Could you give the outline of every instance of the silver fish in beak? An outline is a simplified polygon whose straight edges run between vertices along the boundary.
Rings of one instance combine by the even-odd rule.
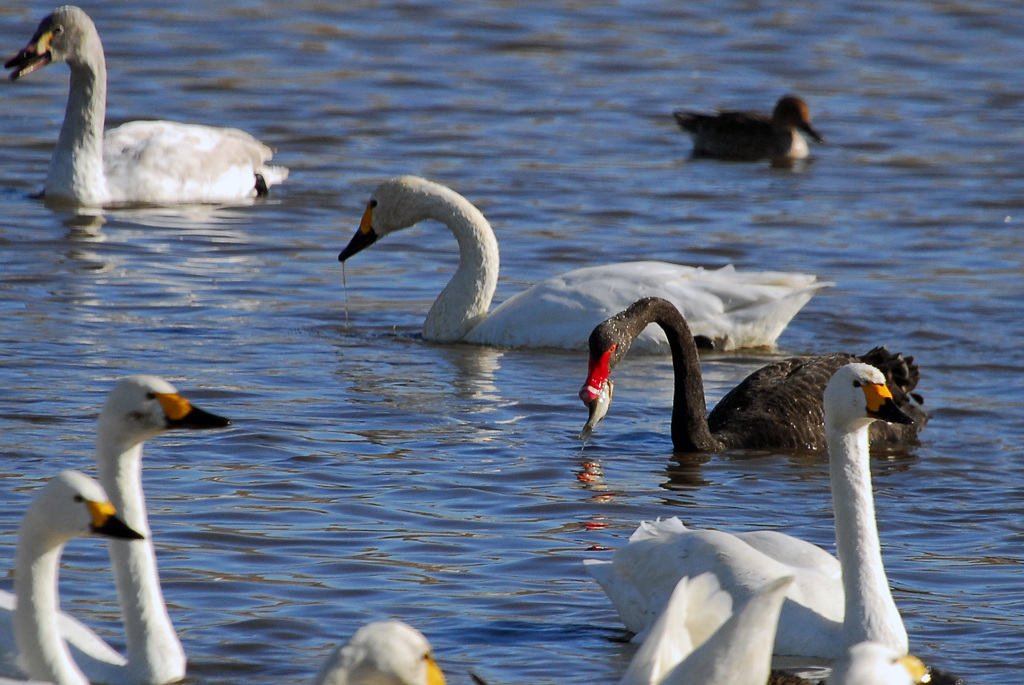
[[[613,387],[613,381],[609,378],[604,384],[597,398],[588,403],[589,418],[580,433],[579,438],[585,443],[589,440],[594,430],[607,413],[610,407],[612,401]]]

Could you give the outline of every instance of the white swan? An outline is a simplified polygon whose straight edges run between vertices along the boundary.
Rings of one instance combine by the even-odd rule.
[[[917,685],[923,682],[928,670],[918,658],[911,655],[905,655],[885,645],[872,642],[862,642],[850,647],[847,653],[833,663],[831,672],[825,681],[827,685]]]
[[[785,593],[792,581],[791,577],[778,578],[760,589],[736,612],[732,613],[732,599],[719,586],[714,574],[706,573],[694,578],[680,578],[669,600],[620,681],[621,685],[764,685],[768,680],[776,628]]]
[[[674,303],[683,313],[696,335],[708,338],[724,349],[772,345],[792,318],[817,290],[830,284],[817,281],[814,275],[777,272],[737,272],[731,265],[715,270],[654,261],[628,262],[577,269],[549,279],[508,299],[488,314],[498,277],[499,255],[496,238],[485,216],[465,198],[445,186],[412,175],[386,180],[374,190],[357,232],[338,257],[343,262],[388,234],[430,218],[447,225],[459,243],[460,265],[433,305],[424,321],[423,336],[429,340],[520,347],[547,347],[583,349],[594,326],[644,296],[657,295]],[[634,343],[634,349],[667,352],[669,348],[664,333],[652,327]]]
[[[64,685],[87,685],[88,681],[76,664],[58,630],[58,575],[60,559],[65,544],[75,538],[99,535],[137,541],[143,536],[115,516],[115,508],[98,482],[76,471],[63,471],[50,480],[36,495],[26,511],[19,530],[15,562],[14,594],[16,601],[15,612],[3,614],[0,635],[0,675],[6,678],[39,680]]]
[[[824,406],[838,558],[801,539],[770,530],[731,534],[719,531],[686,529],[677,519],[641,524],[626,547],[617,551],[610,562],[587,560],[587,567],[611,599],[626,627],[642,635],[662,609],[678,578],[710,571],[739,603],[777,577],[794,576],[778,626],[775,654],[834,658],[842,655],[850,645],[864,641],[878,641],[904,654],[908,647],[907,633],[888,586],[879,543],[869,469],[868,428],[872,420],[911,421],[895,405],[880,371],[868,365],[854,362],[839,369],[826,388]]]
[[[442,671],[433,658],[432,648],[426,638],[416,629],[400,621],[388,620],[375,622],[362,627],[327,659],[314,681],[314,685],[445,685],[445,678]]]
[[[91,681],[119,685],[157,685],[178,680],[185,676],[186,657],[169,616],[162,593],[142,488],[141,460],[143,442],[167,430],[216,428],[228,425],[229,421],[192,405],[164,380],[155,376],[137,375],[122,378],[110,392],[98,419],[95,457],[97,462],[99,479],[127,524],[147,538],[132,544],[111,540],[109,547],[121,607],[126,639],[126,659],[86,626],[66,615],[61,615],[60,632],[73,648],[76,661]],[[13,595],[0,592],[0,641],[3,637],[3,616],[13,608]]]
[[[103,49],[97,30],[88,15],[77,6],[61,6],[43,20],[28,45],[5,65],[14,80],[52,62],[67,62],[72,73],[64,122],[49,167],[44,193],[46,199],[83,206],[142,205],[165,205],[183,203],[235,203],[248,201],[287,177],[287,168],[265,164],[272,156],[271,149],[242,130],[160,121],[134,121],[104,132],[107,80]]]

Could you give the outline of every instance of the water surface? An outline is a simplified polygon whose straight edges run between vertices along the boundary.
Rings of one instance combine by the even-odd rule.
[[[873,469],[885,563],[916,654],[977,683],[1006,683],[1024,668],[1022,606],[1022,278],[1021,198],[1024,8],[1004,2],[843,3],[607,2],[185,2],[175,6],[127,1],[90,6],[108,55],[110,122],[150,117],[239,126],[273,145],[293,175],[272,197],[251,207],[109,213],[88,219],[47,208],[36,199],[63,114],[68,72],[55,65],[5,87],[0,119],[0,424],[2,430],[0,558],[12,560],[16,526],[33,489],[61,467],[90,468],[95,416],[115,378],[138,371],[163,374],[198,405],[233,418],[235,427],[217,433],[165,435],[146,447],[145,484],[166,596],[197,684],[308,682],[329,650],[371,619],[401,617],[427,633],[452,684],[468,683],[471,669],[494,683],[612,683],[633,654],[610,604],[581,568],[584,558],[606,558],[643,519],[675,514],[694,526],[777,527],[831,548],[833,537],[825,458],[817,453],[736,453],[696,459],[674,456],[669,442],[670,360],[632,356],[616,370],[616,404],[584,451],[575,437],[586,416],[576,396],[587,362],[578,354],[428,344],[417,337],[423,315],[455,266],[456,244],[443,227],[430,223],[390,238],[349,262],[344,275],[337,260],[376,181],[409,172],[449,184],[483,209],[495,227],[503,255],[498,301],[545,276],[579,266],[635,258],[808,272],[838,283],[812,300],[779,339],[779,349],[706,358],[706,392],[712,402],[753,369],[780,354],[868,349],[879,343],[915,356],[923,369],[920,390],[934,416],[919,445],[877,458]],[[689,142],[671,120],[672,108],[770,107],[785,91],[804,95],[827,142],[793,170],[688,159]],[[80,540],[68,548],[62,586],[63,603],[121,645],[116,605],[101,543]],[[0,46],[11,56],[27,42],[44,10],[18,3],[0,9]]]

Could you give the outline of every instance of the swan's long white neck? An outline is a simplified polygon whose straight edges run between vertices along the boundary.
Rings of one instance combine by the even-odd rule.
[[[424,216],[444,223],[451,231],[459,244],[460,260],[458,268],[427,314],[423,329],[424,337],[430,340],[459,341],[485,318],[496,288],[500,262],[497,241],[490,225],[481,212],[467,200],[451,190],[439,185],[425,197]]]
[[[884,568],[875,516],[869,461],[868,421],[853,431],[841,431],[826,425],[836,534],[837,554],[841,566],[845,601],[843,633],[848,645],[870,640],[885,644],[904,653],[908,651],[908,636],[892,595]]]
[[[55,150],[51,159],[45,189],[45,196],[84,203],[103,204],[107,195],[103,158],[103,141],[107,80],[103,50],[98,34],[94,31],[85,38],[83,47],[86,57],[69,63],[71,75],[66,113]]]
[[[99,479],[125,522],[132,528],[145,536],[145,540],[135,541],[109,540],[109,551],[121,606],[126,639],[128,667],[134,682],[167,682],[184,677],[186,657],[169,616],[161,590],[154,547],[151,538],[142,486],[141,466],[142,443],[127,445],[105,431],[101,422],[96,447]]]
[[[13,620],[19,655],[27,672],[32,679],[52,682],[58,685],[88,685],[88,681],[74,661],[66,644],[57,630],[58,594],[58,572],[64,541],[48,538],[29,528],[26,521],[19,533],[15,564],[15,576],[14,587],[17,600]]]

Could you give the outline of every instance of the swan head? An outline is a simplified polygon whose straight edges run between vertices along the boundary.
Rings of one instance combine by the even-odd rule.
[[[102,54],[98,34],[92,21],[84,11],[74,5],[66,5],[56,9],[42,21],[27,46],[14,57],[5,63],[5,68],[15,70],[10,73],[10,80],[16,80],[52,62],[67,62],[74,67],[82,62],[91,54],[95,54],[96,46]]]
[[[428,641],[418,630],[400,621],[389,620],[371,623],[359,629],[347,643],[337,649],[326,661],[315,681],[315,685],[445,685],[444,674],[434,660],[432,649]]]
[[[113,437],[124,446],[137,444],[167,430],[178,429],[210,429],[230,426],[230,420],[199,408],[180,395],[170,383],[156,376],[146,375],[134,375],[120,379],[109,393],[99,418],[99,430],[103,435]]]
[[[824,143],[824,139],[811,125],[811,117],[808,105],[800,98],[794,95],[786,95],[779,99],[772,113],[772,122],[785,129],[797,129],[807,134],[818,143]]]
[[[440,203],[451,202],[460,197],[449,188],[420,177],[407,175],[389,179],[378,185],[368,201],[356,233],[340,254],[339,261],[344,261],[391,233],[410,227],[423,220],[435,217],[435,209]]]
[[[834,663],[831,672],[826,681],[826,685],[875,685],[882,683],[889,685],[916,685],[925,681],[928,670],[918,658],[911,655],[902,655],[886,645],[873,642],[863,642],[850,647],[849,652]]]
[[[128,540],[143,539],[142,535],[132,529],[116,516],[115,508],[99,483],[78,471],[66,470],[53,477],[38,493],[26,511],[23,526],[32,530],[32,534],[50,538],[51,542],[59,544],[75,538],[97,535]]]
[[[847,433],[866,426],[872,421],[878,419],[893,423],[910,424],[914,421],[896,405],[882,372],[870,365],[861,363],[853,363],[842,367],[835,373],[825,389],[824,398],[824,407],[826,430]]]
[[[588,340],[589,357],[587,378],[579,393],[581,399],[589,408],[602,397],[611,372],[628,351],[633,341],[648,324],[651,320],[649,314],[651,310],[667,305],[674,308],[671,304],[661,298],[647,297],[637,301],[624,310],[603,321],[593,329]]]

